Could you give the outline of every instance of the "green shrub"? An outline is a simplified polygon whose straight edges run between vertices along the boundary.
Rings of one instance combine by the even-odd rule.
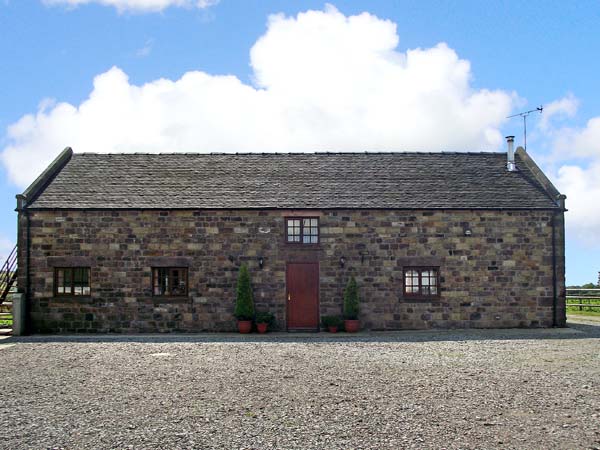
[[[269,328],[273,328],[275,324],[275,318],[273,314],[269,312],[258,312],[257,314],[256,312],[256,317],[255,321],[257,324],[260,323],[267,323],[269,327]]]
[[[344,316],[346,320],[357,320],[359,313],[359,304],[358,287],[356,281],[352,275],[344,291]]]
[[[254,306],[253,295],[249,273],[246,265],[242,265],[240,269],[237,286],[237,294],[234,315],[238,320],[253,320],[255,311]]]
[[[335,327],[340,327],[342,323],[342,320],[337,316],[323,316],[321,319],[322,325],[324,328]]]

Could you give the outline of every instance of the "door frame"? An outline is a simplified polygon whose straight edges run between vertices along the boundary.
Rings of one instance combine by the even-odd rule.
[[[319,261],[286,261],[286,272],[285,291],[286,319],[286,331],[291,332],[301,332],[305,331],[320,332],[320,266]],[[290,312],[288,304],[288,295],[289,293],[288,286],[289,266],[293,264],[309,264],[316,265],[317,271],[317,300],[316,304],[317,312],[317,321],[316,328],[294,328],[290,329],[289,324],[289,316]]]

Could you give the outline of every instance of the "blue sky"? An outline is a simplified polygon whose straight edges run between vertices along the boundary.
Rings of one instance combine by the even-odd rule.
[[[596,1],[561,2],[546,1],[481,3],[474,1],[447,2],[401,1],[358,2],[274,1],[243,1],[145,0],[0,0],[0,207],[0,255],[15,239],[14,197],[64,146],[71,145],[76,151],[265,150],[352,150],[357,141],[362,148],[404,150],[503,150],[502,135],[514,134],[521,145],[522,124],[517,120],[505,120],[504,116],[543,104],[549,113],[530,117],[528,150],[567,196],[567,283],[595,282],[600,266],[600,118],[600,33],[596,30],[600,17],[600,4]],[[349,110],[367,114],[369,127],[346,140],[342,137],[362,123]],[[280,124],[278,111],[284,107],[292,118]],[[314,124],[313,118],[330,125],[326,131]],[[231,137],[231,129],[240,129],[240,142]],[[191,121],[191,116],[206,124],[206,130]],[[142,110],[148,122],[137,123]],[[382,112],[362,111],[362,105]]]

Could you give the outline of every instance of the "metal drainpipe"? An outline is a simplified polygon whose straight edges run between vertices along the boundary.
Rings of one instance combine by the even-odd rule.
[[[30,225],[30,216],[29,211],[26,209],[24,210],[27,222],[27,230],[26,234],[27,238],[26,253],[26,283],[25,306],[25,333],[29,333],[29,324],[27,318],[29,317],[30,303],[31,293],[30,295],[31,287],[30,262],[30,242],[31,238]]]
[[[556,212],[553,212],[552,217],[552,265],[553,271],[552,275],[553,285],[553,327],[557,327],[557,305],[558,303],[556,281],[557,283],[556,270],[556,245],[555,228]]]

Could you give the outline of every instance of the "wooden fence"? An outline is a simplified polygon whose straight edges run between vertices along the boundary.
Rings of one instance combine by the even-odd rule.
[[[584,288],[566,288],[566,306],[578,308],[579,311],[590,310],[594,310],[594,308],[600,308],[600,289],[594,288],[590,289]]]

